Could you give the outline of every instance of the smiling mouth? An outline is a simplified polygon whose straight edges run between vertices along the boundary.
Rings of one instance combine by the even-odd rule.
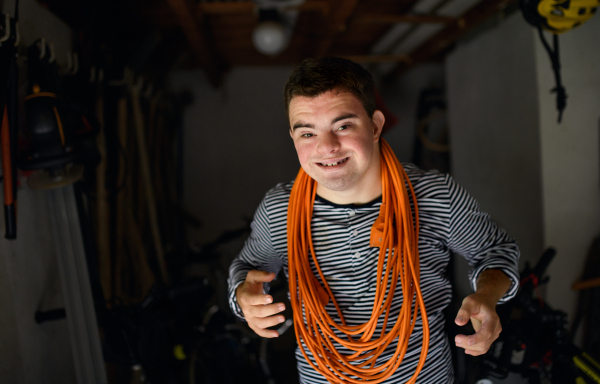
[[[349,158],[348,156],[347,158],[345,158],[336,162],[330,163],[316,163],[319,164],[320,166],[327,167],[331,167],[342,164],[342,163],[346,162]]]

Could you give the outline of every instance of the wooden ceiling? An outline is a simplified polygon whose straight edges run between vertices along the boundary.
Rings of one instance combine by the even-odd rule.
[[[359,62],[379,63],[389,61],[395,63],[394,74],[398,74],[419,63],[439,57],[449,50],[455,41],[471,29],[509,6],[514,0],[481,0],[457,15],[449,16],[441,12],[414,13],[421,2],[435,3],[435,0],[304,0],[301,4],[287,7],[287,11],[294,10],[298,13],[289,46],[277,56],[269,56],[259,53],[252,44],[252,34],[259,22],[257,3],[251,0],[205,0],[197,2],[190,0],[107,0],[103,2],[79,0],[38,0],[65,19],[82,24],[80,28],[90,28],[76,12],[95,14],[97,19],[94,25],[99,26],[98,15],[114,15],[115,9],[127,26],[120,29],[118,39],[113,38],[112,44],[120,43],[121,54],[126,55],[144,46],[154,52],[145,52],[146,65],[162,71],[175,65],[206,70],[213,84],[217,85],[227,69],[236,66],[292,65],[305,58],[327,55],[347,57]],[[375,54],[373,48],[398,23],[417,25],[434,24],[441,26],[436,33],[426,37],[420,45],[408,52],[395,52],[390,47],[386,52]],[[149,43],[142,38],[153,35],[160,37]],[[437,3],[463,2],[467,0],[438,0]],[[97,12],[98,3],[104,3],[105,12]],[[126,44],[128,38],[133,41]],[[285,0],[270,0],[276,2]]]

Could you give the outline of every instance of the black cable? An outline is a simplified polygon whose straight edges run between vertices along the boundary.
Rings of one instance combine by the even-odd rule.
[[[557,34],[553,36],[554,51],[550,46],[546,40],[543,33],[542,27],[538,25],[538,31],[542,42],[550,58],[555,78],[556,87],[551,90],[551,93],[556,93],[556,106],[559,113],[558,118],[558,122],[561,123],[563,111],[566,107],[566,101],[567,97],[566,90],[562,84],[560,72],[559,49],[558,38]]]

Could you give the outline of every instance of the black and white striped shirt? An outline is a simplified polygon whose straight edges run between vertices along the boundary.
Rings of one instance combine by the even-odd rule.
[[[470,282],[475,291],[477,278],[483,270],[490,268],[502,269],[514,283],[500,302],[505,302],[516,294],[518,287],[518,265],[519,251],[516,243],[483,212],[479,210],[478,203],[448,175],[433,171],[424,171],[411,164],[403,164],[415,191],[419,213],[420,284],[430,327],[430,342],[426,362],[416,383],[438,384],[454,382],[449,343],[445,334],[443,310],[451,301],[451,287],[445,275],[451,252],[456,252],[464,256],[473,268],[470,274]],[[375,293],[379,248],[369,247],[371,227],[379,214],[381,198],[364,205],[337,205],[316,196],[311,225],[316,257],[348,325],[364,324],[370,317]],[[289,198],[293,182],[278,185],[269,191],[256,212],[252,226],[252,232],[239,255],[232,263],[229,273],[229,291],[230,305],[235,315],[244,318],[235,298],[235,288],[245,280],[247,272],[253,269],[277,273],[282,269],[288,277],[286,218]],[[405,383],[414,373],[419,360],[422,340],[422,324],[419,317],[402,364],[386,383]],[[301,384],[327,384],[327,380],[311,368],[297,347],[296,356]],[[389,319],[397,318],[403,299],[399,283]],[[392,343],[380,357],[384,361],[395,352],[396,344]],[[340,322],[331,300],[325,308],[333,319]],[[320,281],[320,277],[311,261],[314,274]],[[380,327],[373,337],[381,335]],[[388,332],[394,322],[390,321]]]

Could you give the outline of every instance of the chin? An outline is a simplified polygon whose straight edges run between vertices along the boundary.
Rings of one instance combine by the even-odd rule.
[[[320,185],[331,191],[344,191],[353,187],[357,181],[358,177],[356,170],[350,167],[337,174],[327,174],[326,172],[322,172],[320,168],[305,167],[303,166],[304,171]]]
[[[344,191],[349,189],[354,186],[355,182],[355,178],[347,175],[343,176],[337,177],[313,177],[319,184],[329,190],[334,191]]]

